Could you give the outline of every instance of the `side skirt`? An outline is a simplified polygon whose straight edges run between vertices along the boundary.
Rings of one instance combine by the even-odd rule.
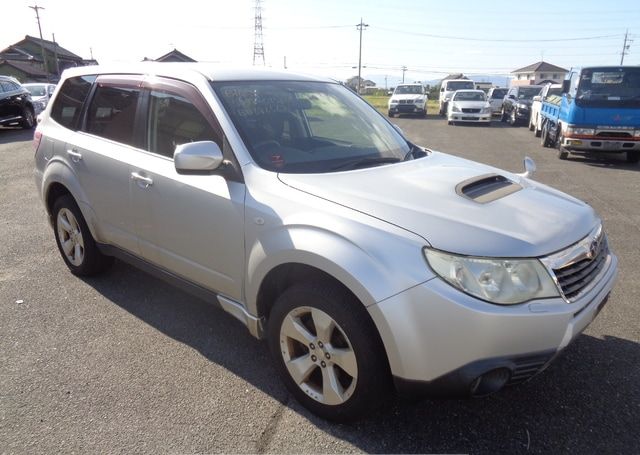
[[[259,339],[264,338],[264,318],[258,318],[248,313],[243,305],[239,302],[210,290],[148,262],[130,253],[112,245],[102,244],[97,244],[100,251],[105,255],[112,256],[137,268],[176,287],[207,302],[214,304],[244,324],[252,335]]]

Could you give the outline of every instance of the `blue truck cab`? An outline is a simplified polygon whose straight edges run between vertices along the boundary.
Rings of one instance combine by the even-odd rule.
[[[550,97],[544,100],[541,110],[542,122],[541,144],[546,147],[556,147],[560,159],[566,159],[570,153],[579,154],[626,153],[626,160],[631,163],[637,163],[640,159],[640,67],[618,66],[572,68],[563,83],[562,95]]]

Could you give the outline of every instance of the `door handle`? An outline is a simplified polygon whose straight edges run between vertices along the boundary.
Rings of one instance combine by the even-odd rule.
[[[152,178],[146,177],[136,172],[132,172],[131,175],[131,179],[136,181],[142,188],[146,188],[152,185],[154,180],[150,179]]]
[[[82,154],[78,152],[74,149],[69,149],[68,151],[67,149],[67,154],[71,159],[72,161],[76,163],[80,161],[82,158]]]

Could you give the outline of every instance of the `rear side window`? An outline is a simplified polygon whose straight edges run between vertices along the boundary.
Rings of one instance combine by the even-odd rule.
[[[71,78],[66,80],[61,88],[59,93],[54,102],[51,113],[51,117],[61,125],[73,130],[77,129],[78,122],[82,106],[88,95],[92,85],[96,78],[93,74],[89,76],[84,76]]]
[[[122,87],[99,84],[88,108],[86,127],[86,132],[125,144],[135,146],[134,135],[134,125],[138,100],[140,96],[140,89],[131,87]]]
[[[176,146],[185,143],[210,140],[220,144],[220,139],[204,116],[200,112],[191,102],[180,96],[166,92],[154,90],[150,92],[148,138],[149,151],[172,158]]]

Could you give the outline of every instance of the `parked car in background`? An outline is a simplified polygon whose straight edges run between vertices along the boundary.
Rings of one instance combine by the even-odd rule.
[[[501,119],[503,122],[508,121],[513,127],[517,124],[527,124],[530,118],[532,101],[534,96],[538,95],[542,89],[542,86],[534,85],[528,86],[519,86],[511,87],[504,98],[501,111]]]
[[[489,89],[487,96],[492,109],[492,115],[496,115],[501,114],[503,101],[508,91],[508,88],[498,87],[493,88]]]
[[[191,292],[226,311],[269,345],[275,368],[292,395],[312,412],[334,421],[366,417],[396,393],[483,396],[525,381],[544,370],[594,319],[607,300],[617,276],[617,258],[610,250],[602,222],[591,206],[530,179],[534,166],[526,161],[525,174],[516,174],[414,145],[362,98],[333,80],[275,71],[211,67],[203,64],[160,63],[106,67],[86,67],[67,69],[34,134],[35,181],[62,259],[72,274],[83,276],[101,273],[116,256]]]
[[[396,87],[392,95],[388,101],[388,116],[392,117],[397,114],[417,114],[423,117],[427,116],[427,94],[424,87],[420,84],[401,84]]]
[[[474,81],[466,79],[450,79],[442,81],[439,96],[439,114],[446,117],[448,109],[448,104],[454,92],[458,90],[475,90],[475,85]]]
[[[56,85],[48,83],[26,83],[21,85],[31,93],[32,101],[34,106],[35,114],[37,115],[45,109],[55,89]]]
[[[0,126],[21,126],[22,128],[29,129],[33,127],[35,123],[35,109],[29,91],[25,88],[14,78],[7,76],[0,76]]]
[[[462,123],[483,123],[489,127],[492,115],[491,106],[487,99],[486,94],[481,90],[458,90],[453,94],[448,106],[447,119],[449,125],[455,125],[457,122]]]
[[[529,123],[529,130],[534,131],[535,137],[540,137],[542,126],[542,118],[541,113],[543,101],[549,97],[553,96],[557,97],[561,96],[562,90],[562,84],[545,84],[543,87],[539,95],[534,96],[531,105],[531,113]]]

